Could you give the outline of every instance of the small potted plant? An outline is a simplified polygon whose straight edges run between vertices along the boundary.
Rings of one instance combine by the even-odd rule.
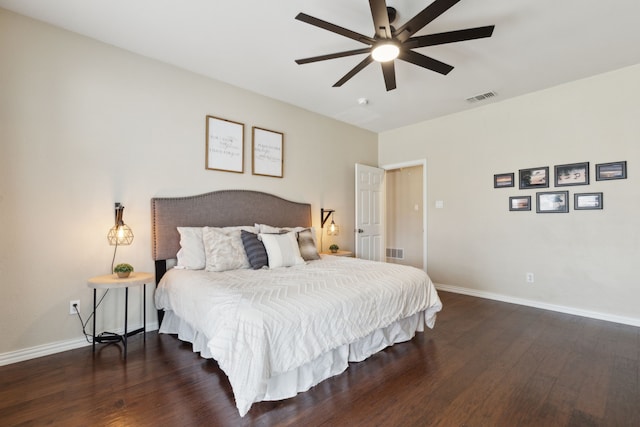
[[[118,276],[120,278],[125,278],[129,277],[130,273],[134,271],[134,268],[129,264],[125,263],[122,263],[115,266],[114,271]]]
[[[339,249],[339,246],[335,244],[331,244],[333,245],[330,245],[329,249],[331,253],[337,253]]]

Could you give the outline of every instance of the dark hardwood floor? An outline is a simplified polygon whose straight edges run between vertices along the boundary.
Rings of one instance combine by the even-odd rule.
[[[395,345],[360,363],[352,364],[346,372],[286,401],[256,403],[244,418],[239,417],[227,379],[214,361],[202,359],[176,337],[149,333],[145,343],[140,335],[130,339],[128,361],[121,361],[121,348],[116,345],[100,345],[94,358],[91,346],[0,368],[0,425],[129,426],[270,426],[279,425],[330,426],[359,425],[376,426],[640,426],[640,328],[622,325],[449,293],[441,292],[444,308],[434,329],[418,335],[410,342]]]

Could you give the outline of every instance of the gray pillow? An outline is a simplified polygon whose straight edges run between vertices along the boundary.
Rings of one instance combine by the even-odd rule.
[[[320,259],[313,237],[313,233],[310,229],[306,229],[299,232],[297,236],[298,244],[302,258],[306,261],[315,260]]]
[[[253,269],[260,269],[268,265],[268,257],[263,243],[258,239],[258,235],[253,233],[242,230],[241,235],[242,242],[248,259],[250,264]]]

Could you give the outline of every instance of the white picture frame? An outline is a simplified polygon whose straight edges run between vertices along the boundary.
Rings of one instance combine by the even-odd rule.
[[[252,127],[252,174],[257,175],[283,178],[283,165],[284,135],[283,133],[257,127]]]
[[[244,124],[221,118],[207,115],[206,118],[206,145],[205,168],[208,170],[213,170],[240,173],[244,173]]]

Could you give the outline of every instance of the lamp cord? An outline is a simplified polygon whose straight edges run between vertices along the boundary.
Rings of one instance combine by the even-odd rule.
[[[112,274],[114,271],[114,263],[118,246],[118,239],[116,238],[115,244],[114,251],[112,259],[110,274]]]
[[[80,321],[82,327],[82,331],[88,343],[92,343],[92,341],[88,338],[91,336],[93,335],[89,335],[86,331],[86,327],[89,322],[94,315],[94,312],[91,313],[87,319],[85,323],[85,320],[84,322],[79,311],[76,306],[76,313]],[[105,292],[102,296],[96,305],[96,309],[97,309],[104,299],[109,291],[107,288]]]

